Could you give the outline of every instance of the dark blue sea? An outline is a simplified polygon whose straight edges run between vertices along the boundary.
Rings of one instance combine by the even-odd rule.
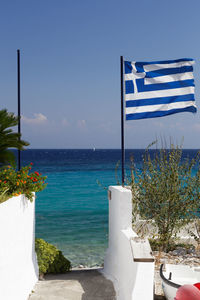
[[[81,265],[90,267],[95,266],[100,266],[103,262],[104,256],[108,241],[108,208],[107,189],[109,185],[116,185],[121,177],[121,166],[117,167],[119,163],[121,155],[121,150],[101,150],[97,149],[83,150],[71,150],[35,149],[22,151],[22,164],[26,165],[33,162],[33,171],[38,171],[47,176],[48,187],[43,191],[37,194],[36,203],[36,237],[41,238],[57,246],[72,263],[73,267]],[[130,168],[130,156],[134,155],[135,163],[139,166],[142,161],[142,154],[144,154],[144,150],[126,150],[126,171],[128,176]],[[183,155],[193,157],[197,152],[197,150],[184,150]]]

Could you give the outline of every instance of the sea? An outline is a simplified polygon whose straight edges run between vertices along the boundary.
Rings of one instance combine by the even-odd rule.
[[[33,171],[38,171],[47,177],[48,186],[42,191],[36,194],[36,237],[43,239],[59,248],[63,253],[71,262],[73,267],[93,267],[102,266],[104,258],[105,252],[108,246],[108,200],[107,193],[109,185],[116,185],[120,183],[121,179],[121,164],[120,166],[121,152],[119,149],[30,149],[21,152],[22,166],[33,163]],[[140,167],[144,150],[140,149],[135,150],[127,149],[125,156],[126,157],[125,164],[126,176],[129,177],[131,164],[130,157],[134,157],[135,164]],[[197,152],[197,150],[183,150],[183,156],[193,158]]]

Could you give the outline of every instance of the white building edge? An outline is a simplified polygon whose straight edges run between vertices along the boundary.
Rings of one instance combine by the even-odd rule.
[[[138,238],[136,233],[132,229],[132,194],[130,189],[119,186],[111,186],[109,189],[109,243],[104,262],[103,274],[113,282],[116,292],[117,300],[154,300],[154,260],[150,253],[151,249],[148,240],[143,241]]]
[[[23,195],[14,197],[0,204],[0,244],[1,242],[0,251],[0,299],[5,300],[27,300],[35,284],[38,280],[39,274],[35,250],[35,198],[33,202],[31,202]]]

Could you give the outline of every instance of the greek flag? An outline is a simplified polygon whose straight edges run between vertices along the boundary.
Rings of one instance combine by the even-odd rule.
[[[180,112],[184,112],[187,111],[195,113],[197,110],[195,103],[194,92],[194,85],[193,68],[194,60],[192,59],[184,58],[184,59],[150,62],[136,62],[124,61],[125,98],[125,108],[126,120],[133,120],[138,119],[160,117]]]

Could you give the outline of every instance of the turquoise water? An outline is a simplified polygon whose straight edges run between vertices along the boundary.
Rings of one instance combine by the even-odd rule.
[[[109,160],[107,156],[107,151],[77,150],[29,150],[22,153],[23,157],[23,165],[33,161],[34,170],[39,170],[43,175],[47,175],[48,187],[43,191],[37,194],[36,205],[36,237],[42,238],[55,245],[62,250],[65,256],[70,259],[74,267],[79,265],[90,266],[102,265],[104,254],[107,247],[108,231],[108,207],[107,192],[106,188],[110,185],[116,184],[115,173],[115,167],[117,162],[120,158],[120,152],[116,150],[113,156]]]
[[[90,150],[27,150],[22,153],[22,160],[24,165],[33,162],[33,171],[37,170],[43,174],[48,176],[48,187],[43,191],[37,194],[36,203],[36,237],[41,238],[57,246],[72,263],[73,267],[81,265],[90,267],[95,266],[100,266],[103,262],[104,256],[108,241],[108,210],[107,189],[109,185],[116,185],[117,182],[115,169],[117,163],[120,159],[120,150],[98,150],[94,151]],[[136,163],[139,167],[144,150],[126,150],[126,169],[129,170],[129,157],[133,152]],[[192,157],[196,152],[196,150],[185,150],[184,154]],[[120,168],[118,174],[120,179]]]
[[[36,236],[41,237],[50,242],[58,246],[69,259],[73,262],[74,266],[81,264],[90,266],[102,264],[104,252],[107,246],[107,221],[108,209],[107,192],[96,183],[96,178],[103,179],[106,184],[109,180],[113,184],[112,172],[108,172],[103,176],[96,171],[82,171],[78,172],[72,171],[59,173],[48,173],[48,188],[42,192],[38,194],[36,204]]]

